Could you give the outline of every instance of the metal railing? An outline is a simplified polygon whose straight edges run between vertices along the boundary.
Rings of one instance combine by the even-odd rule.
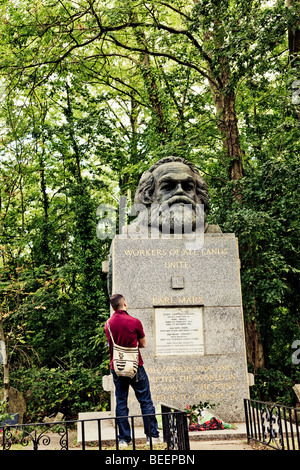
[[[69,439],[70,431],[79,426],[79,431],[81,446],[81,450],[86,450],[89,448],[86,439],[86,431],[89,423],[93,422],[97,430],[93,443],[96,443],[99,450],[106,450],[109,442],[111,446],[115,446],[115,450],[119,450],[117,417],[107,417],[96,419],[80,420],[45,423],[24,424],[0,427],[0,439],[2,435],[2,450],[10,450],[17,438],[18,446],[25,447],[32,445],[33,450],[47,449],[51,442],[55,441],[56,449],[63,450],[69,450],[70,446]],[[163,432],[164,450],[189,450],[189,440],[186,413],[181,411],[172,409],[166,406],[162,406],[162,413],[154,415],[157,417],[161,416],[162,420]],[[138,450],[138,443],[141,439],[137,439],[135,431],[136,427],[135,420],[142,418],[148,419],[148,427],[150,430],[150,420],[153,415],[143,415],[127,416],[131,427],[132,440],[130,444],[133,450]],[[113,420],[114,435],[113,444],[111,443],[112,439],[107,439],[105,436],[104,425],[106,420]],[[151,435],[149,438],[149,450],[155,448]]]
[[[253,441],[257,442],[277,450],[300,450],[300,435],[299,420],[297,414],[300,413],[300,408],[293,408],[278,404],[254,400],[248,399],[244,399],[247,436],[248,442]]]
[[[161,405],[163,430],[163,438],[167,445],[167,450],[190,450],[187,419],[187,414],[178,410],[172,409],[165,405]]]

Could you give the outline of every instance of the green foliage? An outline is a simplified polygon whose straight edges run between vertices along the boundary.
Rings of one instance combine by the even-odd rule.
[[[7,410],[7,404],[4,400],[0,401],[0,426],[1,424],[1,423],[10,417],[10,416]]]
[[[109,372],[103,364],[96,368],[85,368],[82,364],[78,363],[73,367],[60,367],[52,368],[42,367],[38,368],[34,367],[28,370],[20,369],[12,373],[12,384],[24,395],[27,405],[27,409],[25,418],[27,422],[38,422],[42,421],[44,417],[54,415],[60,412],[64,414],[66,419],[78,419],[78,413],[84,409],[86,411],[104,411],[109,408],[109,394],[102,389],[102,376]]]
[[[204,402],[200,401],[198,404],[188,405],[184,411],[189,415],[191,419],[191,423],[197,423],[198,421],[198,417],[199,419],[202,415],[203,410],[213,410],[216,406],[220,405],[220,403],[216,404],[211,404],[208,402]]]
[[[295,394],[292,388],[295,383],[295,378],[297,381],[297,376],[287,376],[279,370],[273,369],[259,369],[256,374],[255,379],[255,385],[251,387],[251,398],[263,401],[267,401],[281,404],[293,407],[295,406]]]

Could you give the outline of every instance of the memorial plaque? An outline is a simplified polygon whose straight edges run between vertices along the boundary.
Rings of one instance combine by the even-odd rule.
[[[203,325],[202,316],[202,308],[198,307],[178,308],[155,308],[155,314],[156,348],[156,356],[200,355],[204,355]]]

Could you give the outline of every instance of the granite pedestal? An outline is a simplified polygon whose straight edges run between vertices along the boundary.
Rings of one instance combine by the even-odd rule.
[[[203,246],[194,248],[184,239],[133,239],[116,236],[112,243],[111,253],[112,261],[112,293],[122,293],[126,298],[129,314],[141,320],[146,335],[147,345],[145,349],[141,350],[145,368],[149,376],[152,396],[154,404],[165,403],[182,410],[188,405],[207,401],[212,404],[219,404],[215,409],[215,413],[226,422],[244,422],[243,398],[249,398],[249,389],[246,356],[240,278],[240,265],[237,239],[234,234],[218,234],[205,234]],[[138,403],[132,390],[129,399],[129,415],[141,414]]]

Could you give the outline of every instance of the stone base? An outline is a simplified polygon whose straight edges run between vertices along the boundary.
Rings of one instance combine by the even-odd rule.
[[[85,442],[93,442],[98,441],[98,421],[88,421],[93,420],[107,418],[112,417],[111,412],[86,412],[84,413],[78,413],[78,420],[85,421],[84,428]],[[106,419],[101,422],[101,427],[102,431],[108,428],[112,428],[114,425],[114,420],[110,419]],[[77,425],[77,442],[82,444],[82,424],[79,422]]]
[[[240,265],[237,240],[233,234],[210,234],[204,236],[204,244],[191,249],[184,239],[129,239],[116,237],[113,241],[111,251],[113,292],[125,295],[129,314],[141,320],[145,332],[147,344],[146,349],[141,350],[146,371],[149,377],[154,406],[165,402],[180,410],[199,402],[220,403],[215,409],[215,413],[226,422],[241,422],[245,421],[243,398],[249,398],[249,388],[243,318],[240,278]],[[140,408],[132,390],[129,397],[129,415],[140,415]]]

